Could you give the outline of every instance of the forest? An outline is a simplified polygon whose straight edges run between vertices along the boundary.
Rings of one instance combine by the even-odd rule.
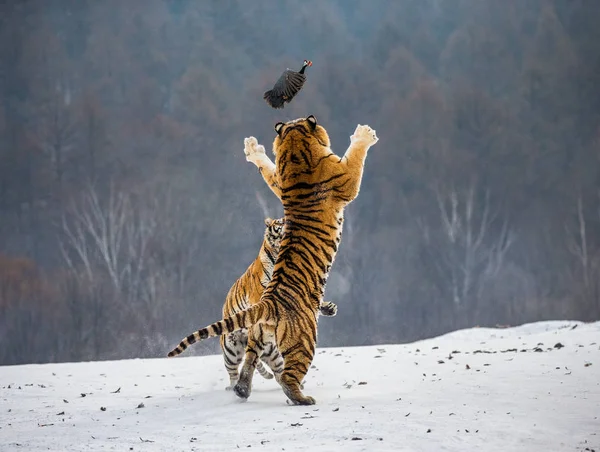
[[[357,124],[369,124],[381,140],[368,154],[360,195],[347,209],[342,242],[327,285],[326,298],[339,304],[337,317],[319,319],[319,347],[408,342],[471,326],[494,327],[548,319],[599,320],[600,312],[600,2],[593,0],[337,0],[273,1],[111,0],[4,0],[0,6],[0,365],[162,356],[188,333],[219,319],[227,290],[257,255],[264,230],[264,218],[282,216],[281,205],[243,154],[243,138],[253,135],[270,150],[275,123],[313,114],[329,132],[334,152],[342,155]],[[304,58],[313,60],[303,89],[284,110],[272,110],[261,98],[286,68],[299,69]],[[219,342],[211,339],[191,348],[189,354],[215,354]]]

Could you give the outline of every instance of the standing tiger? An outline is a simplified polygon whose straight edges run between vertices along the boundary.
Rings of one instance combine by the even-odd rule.
[[[312,405],[316,399],[301,392],[301,383],[312,362],[317,338],[317,314],[329,273],[341,239],[344,209],[359,193],[367,150],[378,141],[375,131],[366,125],[358,125],[350,140],[350,145],[342,158],[332,152],[327,132],[312,116],[275,125],[276,136],[273,145],[275,164],[267,157],[264,147],[253,137],[245,139],[245,158],[256,165],[269,187],[282,202],[285,216],[285,226],[278,257],[275,262],[272,278],[266,287],[259,303],[251,307],[197,331],[185,339],[178,348],[206,338],[230,333],[243,328],[268,328],[273,334],[272,338],[284,360],[284,367],[277,379],[286,395],[293,404]],[[244,398],[249,397],[256,360],[263,352],[257,342],[248,337],[248,351],[241,375],[234,389],[237,395]]]
[[[247,269],[236,281],[228,291],[223,308],[223,317],[228,317],[259,302],[264,289],[270,280],[276,258],[279,252],[280,243],[283,236],[284,224],[284,218],[276,219],[266,218],[264,237],[258,256]],[[226,389],[233,389],[238,379],[238,368],[243,358],[249,335],[253,332],[251,327],[249,331],[245,329],[226,334],[220,335],[220,343],[226,368],[230,378],[230,385]],[[256,337],[252,340],[257,341],[265,352],[262,358],[274,371],[277,376],[283,368],[283,359],[277,349],[263,339],[262,329],[258,329]],[[320,314],[327,316],[335,316],[337,312],[337,305],[332,302],[320,302]],[[274,377],[264,367],[258,359],[255,367],[263,377],[269,379]],[[181,353],[186,347],[178,347],[168,356],[174,356]]]

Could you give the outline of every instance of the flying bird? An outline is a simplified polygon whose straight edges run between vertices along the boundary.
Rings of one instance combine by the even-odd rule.
[[[285,102],[289,103],[295,95],[299,92],[306,80],[305,69],[310,66],[312,66],[312,61],[308,60],[304,60],[302,67],[299,71],[294,71],[289,69],[286,69],[277,81],[272,89],[264,93],[263,97],[270,106],[276,109],[283,108]]]

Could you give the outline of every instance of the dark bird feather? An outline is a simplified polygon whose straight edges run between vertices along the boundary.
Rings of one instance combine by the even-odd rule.
[[[285,103],[289,103],[302,88],[306,80],[306,76],[303,71],[308,67],[312,65],[312,61],[305,60],[303,65],[299,72],[288,69],[286,69],[277,81],[272,89],[264,93],[263,97],[270,106],[277,109],[283,108]]]

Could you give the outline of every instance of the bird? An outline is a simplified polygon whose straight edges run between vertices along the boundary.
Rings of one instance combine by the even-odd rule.
[[[264,93],[263,97],[265,100],[271,107],[276,109],[283,108],[285,103],[289,103],[301,89],[306,80],[306,76],[304,72],[306,68],[312,66],[312,61],[308,60],[304,60],[302,67],[299,71],[294,71],[288,68],[283,73],[277,81],[272,89]]]

